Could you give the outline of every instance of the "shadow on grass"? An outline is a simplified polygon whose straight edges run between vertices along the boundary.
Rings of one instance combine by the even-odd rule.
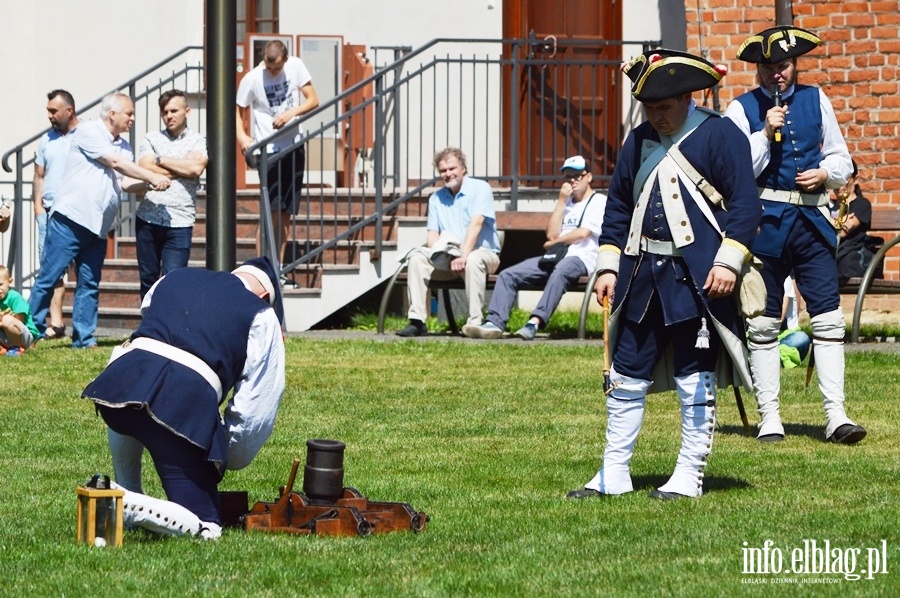
[[[820,426],[805,424],[784,424],[786,440],[793,436],[804,436],[814,440],[825,442],[824,437],[824,426]],[[742,425],[727,425],[716,429],[716,433],[719,434],[743,436],[755,439],[757,432],[756,427],[751,424],[751,434],[748,436]]]
[[[704,494],[708,494],[712,492],[739,489],[748,489],[752,487],[748,481],[728,477],[710,476],[705,476],[703,481],[704,489]],[[659,476],[651,475],[649,476],[633,476],[632,480],[635,491],[649,492],[663,485],[668,481],[670,475]]]
[[[70,337],[63,339],[43,339],[37,344],[36,348],[43,350],[59,350],[61,349],[70,350],[74,349]],[[101,348],[111,348],[122,344],[127,337],[121,338],[103,338],[97,339],[97,346]]]

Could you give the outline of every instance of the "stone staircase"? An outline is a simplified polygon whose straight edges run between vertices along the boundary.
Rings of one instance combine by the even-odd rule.
[[[287,332],[299,332],[309,329],[387,279],[395,272],[400,260],[411,248],[424,243],[427,200],[429,189],[422,196],[411,199],[383,219],[381,255],[375,255],[375,225],[363,228],[351,239],[342,241],[334,248],[327,250],[312,263],[297,268],[288,275],[300,288],[283,288]],[[374,197],[371,190],[352,189],[322,190],[334,195],[323,195],[313,188],[309,205],[301,205],[294,229],[295,241],[288,243],[287,253],[290,258],[296,251],[298,256],[343,232],[362,216],[374,214]],[[139,278],[134,237],[120,237],[110,244],[100,285],[99,328],[134,329],[140,321]],[[236,254],[238,263],[255,256],[255,237],[259,224],[259,193],[251,190],[238,192],[236,199]],[[197,204],[197,220],[195,224],[189,267],[205,267],[206,251],[206,197],[201,192]],[[64,318],[70,321],[75,285],[75,272],[70,268],[64,306]]]

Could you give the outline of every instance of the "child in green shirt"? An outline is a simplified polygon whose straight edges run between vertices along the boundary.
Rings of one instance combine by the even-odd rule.
[[[29,305],[17,291],[11,288],[12,280],[10,271],[4,266],[0,265],[0,346],[9,355],[18,355],[33,344],[39,337],[39,333],[34,323]]]

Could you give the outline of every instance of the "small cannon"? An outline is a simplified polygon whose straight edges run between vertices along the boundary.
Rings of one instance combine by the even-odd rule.
[[[397,531],[423,532],[430,517],[424,513],[415,511],[409,504],[400,502],[379,502],[370,500],[354,488],[343,486],[343,470],[342,461],[344,444],[338,441],[324,440],[309,440],[307,460],[304,477],[304,493],[293,492],[293,488],[300,461],[295,459],[286,485],[280,489],[280,496],[273,502],[258,502],[239,518],[245,529],[296,534],[313,534],[337,536],[360,536]],[[235,512],[233,499],[242,497],[246,508],[246,493],[222,493],[234,495],[223,501],[223,517],[229,520],[225,510]]]

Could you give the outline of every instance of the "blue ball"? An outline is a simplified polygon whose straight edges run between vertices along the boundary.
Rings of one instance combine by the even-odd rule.
[[[806,358],[809,352],[811,341],[809,336],[804,331],[797,330],[780,339],[780,343],[796,348],[799,352],[801,361]]]

